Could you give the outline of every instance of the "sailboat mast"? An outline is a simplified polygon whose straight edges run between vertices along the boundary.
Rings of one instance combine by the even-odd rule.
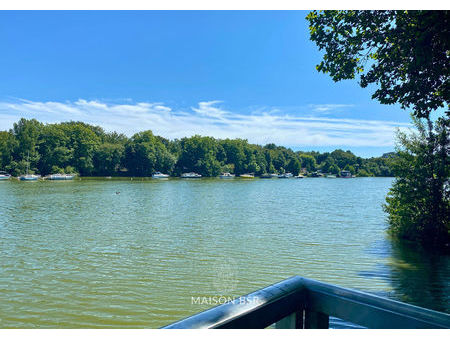
[[[28,150],[27,161],[27,170],[26,174],[28,177],[29,173],[29,168],[30,164],[29,159],[29,152]]]

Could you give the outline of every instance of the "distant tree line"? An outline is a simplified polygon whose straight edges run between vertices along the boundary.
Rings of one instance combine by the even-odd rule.
[[[367,159],[359,157],[349,151],[337,150],[326,153],[295,151],[285,147],[268,144],[264,146],[252,144],[243,139],[219,139],[197,135],[180,139],[170,140],[155,135],[150,131],[140,132],[130,137],[114,132],[106,132],[100,127],[80,122],[67,122],[51,124],[45,124],[33,119],[21,119],[8,131],[0,131],[0,170],[4,170],[14,175],[24,174],[29,163],[31,172],[46,175],[52,173],[77,173],[83,176],[148,176],[157,170],[177,177],[184,172],[193,171],[208,177],[216,176],[223,172],[239,174],[250,172],[259,175],[266,173],[279,173],[290,172],[297,176],[304,167],[309,172],[320,171],[339,175],[341,170],[347,170],[358,176],[393,176],[390,167],[391,157],[387,156]]]

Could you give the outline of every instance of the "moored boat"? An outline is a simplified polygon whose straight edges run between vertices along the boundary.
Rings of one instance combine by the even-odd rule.
[[[168,174],[164,174],[158,171],[159,172],[155,172],[153,175],[152,173],[152,178],[169,178],[169,175]]]
[[[241,174],[239,177],[241,178],[252,179],[254,178],[254,174],[248,173],[244,173],[246,174]]]
[[[28,174],[24,175],[21,175],[19,178],[20,181],[37,181],[39,179],[40,175]]]
[[[47,180],[61,181],[62,180],[73,180],[75,176],[74,174],[52,174],[45,177],[43,177]]]
[[[181,178],[200,178],[203,176],[199,174],[194,172],[190,172],[188,173],[183,173],[181,176]]]
[[[293,174],[291,173],[286,173],[278,175],[278,178],[289,178],[293,177]]]
[[[6,172],[2,171],[0,171],[0,181],[2,181],[9,180],[11,177],[11,175]]]
[[[222,179],[228,179],[235,178],[235,175],[227,172],[222,174],[219,177]]]
[[[306,177],[300,174],[297,176],[293,176],[298,179],[302,179]]]
[[[40,176],[40,175],[29,174],[30,161],[29,160],[29,153],[28,151],[27,162],[27,167],[26,174],[24,175],[19,176],[19,180],[22,181],[37,181]]]
[[[265,179],[271,179],[273,177],[272,174],[265,173],[261,175],[260,178]]]
[[[353,177],[350,171],[344,170],[343,169],[340,173],[340,177],[343,178],[351,178]]]

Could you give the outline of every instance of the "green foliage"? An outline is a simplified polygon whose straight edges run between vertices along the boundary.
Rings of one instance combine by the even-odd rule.
[[[315,158],[313,157],[315,156],[305,154],[301,154],[300,157],[301,163],[303,168],[304,167],[309,172],[315,171],[317,167],[317,163]]]
[[[11,133],[4,131],[0,131],[0,168],[6,168],[7,165],[12,161],[13,155],[13,150],[15,147],[15,143],[16,141],[14,137]]]
[[[16,141],[12,143],[12,148],[9,149],[12,153],[14,159],[18,162],[17,165],[16,170],[23,170],[23,163],[29,160],[31,170],[35,171],[39,161],[40,155],[38,151],[39,137],[43,127],[43,124],[34,119],[28,120],[21,118],[18,123],[14,123],[13,128],[10,132]],[[25,164],[26,169],[27,164]]]
[[[95,152],[93,159],[93,162],[95,170],[95,174],[100,175],[104,175],[108,176],[113,175],[120,169],[121,163],[125,148],[123,144],[119,143],[115,144],[111,143],[104,143],[99,145]]]
[[[182,150],[176,166],[178,172],[182,172],[191,171],[199,173],[204,176],[215,176],[219,175],[222,166],[216,157],[219,153],[219,146],[217,141],[211,137],[204,137],[197,135],[189,138],[183,138],[181,141],[181,148]]]
[[[174,156],[170,154],[160,137],[155,137],[151,131],[146,131],[135,134],[125,145],[123,164],[132,175],[141,176],[150,176],[153,172],[157,171],[172,172],[175,162]]]
[[[384,208],[387,213],[390,226],[389,231],[396,238],[407,239],[433,249],[450,250],[450,160],[449,156],[450,140],[450,123],[448,119],[441,118],[434,124],[429,119],[426,124],[418,119],[413,119],[418,132],[409,135],[405,133],[398,133],[398,154],[393,161],[392,165],[397,179],[390,190]]]
[[[310,27],[310,37],[324,53],[323,59],[317,67],[318,71],[329,74],[334,81],[359,78],[361,87],[365,88],[372,83],[378,86],[372,97],[384,104],[400,103],[403,108],[413,107],[414,115],[427,118],[431,112],[442,107],[448,107],[450,91],[449,86],[450,71],[449,66],[450,36],[450,16],[448,11],[411,11],[399,10],[379,11],[329,10],[310,12],[307,17]]]
[[[155,135],[150,131],[140,132],[129,138],[121,134],[105,132],[102,128],[79,122],[72,122],[44,125],[35,120],[22,119],[9,131],[0,132],[0,170],[5,170],[17,176],[26,172],[28,151],[30,155],[30,170],[43,175],[54,173],[78,173],[82,175],[107,176],[127,175],[138,176],[149,176],[157,170],[177,177],[183,172],[193,171],[205,176],[216,176],[223,172],[239,174],[250,172],[260,175],[264,173],[279,173],[290,172],[297,176],[303,168],[311,172],[318,169],[335,174],[347,166],[352,166],[355,173],[361,170],[360,176],[392,176],[388,164],[390,158],[361,159],[348,151],[338,150],[331,153],[302,152],[271,144],[263,146],[252,144],[242,139],[230,139],[220,140],[210,137],[194,136],[172,141]]]

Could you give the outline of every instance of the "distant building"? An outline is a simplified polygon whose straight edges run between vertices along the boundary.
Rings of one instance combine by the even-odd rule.
[[[351,172],[346,170],[342,170],[340,173],[340,176],[343,178],[351,178],[352,176]]]

